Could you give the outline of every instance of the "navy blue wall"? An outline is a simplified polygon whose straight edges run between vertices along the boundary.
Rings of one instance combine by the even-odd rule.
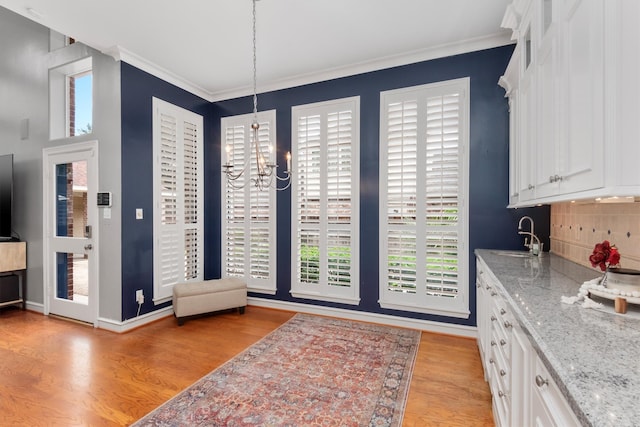
[[[472,251],[477,248],[522,249],[522,239],[517,234],[517,221],[523,215],[532,215],[536,222],[536,229],[548,248],[549,224],[549,207],[517,210],[508,210],[508,108],[503,89],[496,85],[509,60],[514,46],[506,46],[277,91],[259,94],[259,111],[275,109],[277,113],[277,142],[279,163],[283,162],[283,153],[291,150],[291,106],[360,95],[361,122],[360,137],[361,172],[360,305],[355,306],[297,299],[290,296],[290,219],[291,196],[289,191],[277,193],[277,293],[273,296],[254,294],[258,297],[468,325],[475,325],[475,264]],[[381,309],[378,304],[378,236],[379,100],[382,91],[470,76],[470,239],[468,250],[470,261],[470,305],[472,312],[470,319],[458,319]],[[152,220],[151,95],[205,115],[205,278],[220,278],[220,184],[221,180],[220,145],[220,117],[251,113],[252,99],[246,97],[205,105],[204,101],[123,63],[122,73],[123,164],[123,318],[135,316],[135,289],[143,288],[151,296],[153,271],[152,250]],[[145,208],[145,223],[135,220],[135,207]],[[155,310],[146,301],[142,312]]]
[[[481,248],[522,249],[522,240],[517,234],[517,220],[524,214],[533,216],[536,221],[536,228],[543,239],[549,239],[549,208],[545,207],[515,211],[506,209],[508,202],[508,106],[503,89],[496,84],[503,73],[513,50],[513,45],[497,48],[418,63],[259,95],[259,110],[277,109],[277,133],[278,159],[282,162],[284,152],[291,150],[291,106],[353,96],[360,96],[361,120],[360,138],[361,142],[361,234],[360,247],[361,261],[360,306],[354,306],[296,299],[290,295],[290,205],[291,201],[290,192],[278,192],[277,233],[277,292],[275,296],[255,295],[265,298],[296,302],[307,302],[318,305],[470,325],[475,325],[475,263],[473,259],[473,249]],[[470,240],[469,248],[472,316],[468,320],[455,319],[382,309],[378,306],[378,264],[379,232],[378,228],[379,110],[380,92],[405,87],[453,79],[470,76]],[[219,123],[219,117],[250,113],[253,106],[249,97],[215,103],[213,121]],[[213,135],[215,150],[220,150],[220,134]],[[216,171],[220,166],[219,156],[213,158]],[[216,227],[220,227],[219,218],[216,218]]]
[[[142,289],[146,297],[140,314],[153,311],[170,304],[155,306],[152,300],[153,290],[153,191],[152,97],[158,98],[204,116],[204,158],[211,157],[211,135],[209,115],[210,103],[205,100],[138,69],[122,61],[121,68],[122,164],[121,163],[122,190],[122,321],[136,316],[138,306],[135,300],[135,290]],[[211,177],[210,163],[205,162],[205,210],[212,197],[208,192],[209,183],[206,177]],[[135,212],[136,208],[143,208],[144,219],[136,221]],[[209,260],[208,265],[216,261]]]

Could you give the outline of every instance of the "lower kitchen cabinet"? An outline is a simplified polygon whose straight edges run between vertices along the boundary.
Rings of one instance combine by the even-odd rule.
[[[557,427],[580,425],[577,420],[574,414],[555,383],[554,383],[539,357],[535,357],[532,361],[533,372],[530,376],[533,380],[531,386],[531,426],[557,426]]]
[[[490,386],[494,416],[496,425],[502,427],[534,426],[539,427],[554,426],[571,427],[580,424],[538,355],[533,348],[528,337],[519,324],[517,319],[500,293],[500,289],[488,268],[481,260],[477,260],[477,275],[476,279],[478,324],[478,344],[485,372],[485,378]]]

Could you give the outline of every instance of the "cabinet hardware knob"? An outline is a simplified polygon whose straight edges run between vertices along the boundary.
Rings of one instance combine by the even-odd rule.
[[[491,296],[495,296],[498,294],[494,291],[492,291],[491,294]]]
[[[499,391],[498,394],[499,397],[501,398],[505,396],[505,393],[503,391]]]
[[[536,375],[535,380],[537,386],[539,387],[543,387],[544,385],[548,385],[548,380],[547,380],[543,378],[539,375]]]
[[[503,376],[507,375],[506,374],[506,371],[502,369],[500,371],[500,375]]]
[[[504,315],[505,313],[506,315],[506,310],[503,308],[500,309],[500,314]]]
[[[495,321],[498,319],[493,315],[490,317],[491,321]]]
[[[486,285],[485,288],[486,290],[490,290],[492,287],[488,285]]]
[[[491,358],[490,357],[489,363],[491,364],[495,363],[493,359]]]
[[[498,344],[494,341],[496,340],[492,340],[491,342],[491,346],[495,346]]]
[[[477,288],[481,288],[481,284],[479,283],[476,284]]]
[[[501,346],[503,346],[507,344],[507,342],[503,339],[501,339],[500,342]]]
[[[512,324],[508,321],[504,321],[504,323],[503,323],[506,328],[511,328],[512,326]]]
[[[530,190],[534,189],[534,186],[530,184],[528,186],[528,190]]]

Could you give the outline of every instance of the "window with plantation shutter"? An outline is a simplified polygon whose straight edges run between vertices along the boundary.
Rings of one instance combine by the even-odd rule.
[[[174,283],[198,281],[203,280],[203,185],[202,172],[203,120],[201,116],[153,97],[154,208],[153,218],[154,224],[154,292],[153,299],[156,304],[166,301],[171,298]]]
[[[359,97],[292,107],[292,157],[294,173],[292,187],[292,294],[296,297],[354,304],[359,304]]]
[[[383,308],[411,311],[463,318],[469,317],[468,280],[468,209],[466,204],[468,188],[468,153],[469,79],[465,78],[450,81],[390,91],[381,93],[380,166],[380,303]]]
[[[222,181],[222,265],[223,277],[238,277],[245,280],[250,291],[271,294],[275,294],[276,288],[276,192],[272,188],[259,190],[251,180],[257,173],[255,151],[251,149],[253,134],[251,127],[253,120],[253,114],[221,118],[221,154],[223,161],[233,165],[233,172],[239,172],[249,161],[246,173],[231,185],[223,174]],[[258,136],[259,144],[263,153],[270,153],[275,162],[276,143],[276,111],[272,110],[258,113],[259,130]]]

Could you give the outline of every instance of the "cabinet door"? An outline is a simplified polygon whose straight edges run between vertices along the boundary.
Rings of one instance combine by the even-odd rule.
[[[486,274],[486,267],[478,261],[477,263],[476,292],[477,292],[476,299],[477,324],[478,334],[478,344],[485,374],[485,380],[489,382],[490,370],[490,366],[489,362],[491,349],[490,343],[491,337],[491,327],[490,323],[491,310],[490,306],[491,302],[491,292],[494,292],[490,283],[489,279]]]
[[[515,89],[509,96],[509,123],[510,127],[509,132],[509,206],[517,206],[520,200],[519,193],[520,189],[519,180],[519,150],[520,146],[518,138],[519,126],[519,105],[519,91]]]
[[[539,98],[537,115],[538,121],[538,131],[536,149],[536,178],[535,185],[537,198],[550,196],[558,193],[559,179],[555,179],[560,173],[564,159],[561,155],[562,151],[560,147],[563,141],[560,137],[560,125],[559,116],[563,110],[561,93],[562,85],[560,44],[557,35],[558,25],[552,24],[545,34],[537,56],[538,94]]]
[[[520,156],[519,152],[520,148],[519,139],[519,93],[520,71],[521,64],[520,61],[520,46],[516,46],[504,75],[498,82],[505,90],[509,105],[509,205],[516,206],[519,201],[519,177],[518,164]]]
[[[604,185],[604,51],[604,0],[565,0],[563,33],[565,66],[564,78],[566,98],[566,106],[563,117],[566,128],[564,138],[565,143],[560,154],[562,158],[562,168],[558,174],[561,179],[561,194],[600,188]]]
[[[519,144],[517,168],[518,168],[518,183],[519,187],[518,192],[520,202],[531,200],[535,197],[535,190],[533,173],[536,160],[534,146],[536,127],[534,122],[536,106],[535,81],[535,75],[531,73],[521,82],[520,93],[520,101],[519,105],[520,111],[519,129],[520,133],[518,138]]]
[[[531,385],[530,381],[531,363],[531,355],[533,351],[527,337],[514,319],[511,335],[511,406],[511,426],[523,426],[527,425],[530,418],[530,404],[531,400],[530,395]]]
[[[522,30],[518,42],[522,47],[521,54],[521,78],[519,87],[518,120],[518,158],[516,166],[518,171],[517,179],[519,187],[518,191],[519,201],[524,202],[531,200],[535,197],[534,177],[536,160],[535,143],[537,135],[537,128],[536,124],[537,116],[537,107],[535,61],[535,48],[534,44],[536,27],[533,18],[533,11],[530,6],[522,22]]]
[[[580,424],[563,396],[547,370],[538,356],[532,356],[531,390],[531,424],[536,426],[565,427],[579,426]]]

